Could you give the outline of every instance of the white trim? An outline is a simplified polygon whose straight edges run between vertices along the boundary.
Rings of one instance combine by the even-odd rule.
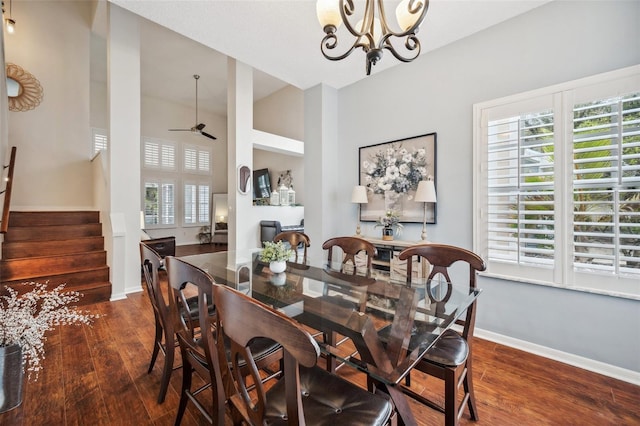
[[[474,336],[520,350],[557,361],[626,382],[640,386],[640,372],[626,369],[609,364],[561,351],[522,340],[503,335],[489,331],[475,328]]]

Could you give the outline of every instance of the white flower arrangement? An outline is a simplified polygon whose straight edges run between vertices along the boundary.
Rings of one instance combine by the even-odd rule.
[[[388,148],[380,150],[369,159],[363,161],[362,168],[364,174],[365,184],[370,190],[377,194],[383,194],[387,191],[392,191],[399,194],[408,192],[416,189],[419,182],[425,179],[427,172],[427,165],[426,150],[422,148],[414,149],[410,151],[403,147],[401,143],[391,144]]]
[[[295,254],[293,250],[286,247],[282,240],[277,242],[264,241],[264,247],[260,255],[260,260],[268,263],[276,261],[287,261]]]
[[[31,282],[24,285],[33,286],[32,290],[20,295],[15,289],[5,286],[6,294],[0,296],[0,346],[9,346],[17,344],[22,348],[23,358],[23,366],[28,372],[30,379],[34,374],[36,381],[39,372],[42,368],[42,361],[45,357],[44,344],[47,338],[44,334],[56,326],[68,324],[90,324],[94,318],[98,318],[100,315],[90,314],[86,311],[81,311],[75,306],[70,307],[66,305],[79,301],[81,294],[77,292],[62,292],[66,284],[62,284],[51,290],[47,290],[47,284]]]

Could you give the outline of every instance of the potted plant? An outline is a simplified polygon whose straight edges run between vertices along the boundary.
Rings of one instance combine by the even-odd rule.
[[[207,244],[211,243],[211,227],[207,225],[200,228],[200,232],[197,235],[198,238],[200,242],[200,244]]]
[[[22,401],[22,389],[25,368],[29,378],[34,377],[36,381],[42,367],[42,361],[45,357],[44,344],[47,338],[45,334],[59,325],[72,324],[90,324],[92,320],[98,316],[68,305],[77,302],[82,294],[75,292],[62,292],[66,285],[62,284],[49,291],[46,284],[32,282],[23,284],[32,289],[21,295],[15,289],[5,286],[4,291],[0,298],[0,367],[0,379],[4,398],[0,403],[0,412],[8,411],[20,405]]]
[[[294,255],[294,251],[286,246],[283,241],[274,242],[264,241],[264,247],[260,255],[260,260],[269,263],[270,270],[275,273],[282,273],[286,268],[286,261],[290,259]]]
[[[392,210],[387,210],[384,216],[382,216],[379,218],[375,227],[383,227],[382,238],[384,240],[393,240],[394,232],[395,227],[395,234],[399,234],[403,226],[400,222],[400,215],[396,212]]]

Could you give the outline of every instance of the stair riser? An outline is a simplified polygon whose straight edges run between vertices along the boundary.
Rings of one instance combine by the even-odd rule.
[[[102,224],[83,224],[85,225],[63,226],[49,226],[27,227],[10,227],[5,236],[4,242],[33,241],[56,240],[66,240],[76,238],[95,236],[102,236]]]
[[[99,223],[99,212],[93,211],[61,211],[59,212],[10,212],[9,223],[9,227],[24,227],[54,225],[72,225],[92,223]]]
[[[104,237],[87,237],[82,239],[55,241],[36,241],[10,242],[2,244],[2,258],[6,260],[11,259],[48,256],[55,255],[82,253],[96,251],[100,251],[104,249]]]
[[[106,265],[106,251],[98,252],[51,257],[7,260],[1,261],[0,281],[6,281],[21,280],[44,276],[54,273],[65,273],[91,269]]]
[[[70,289],[77,286],[82,286],[91,283],[109,282],[109,269],[106,265],[102,267],[84,271],[48,275],[44,276],[32,277],[27,280],[23,279],[20,279],[8,281],[2,281],[0,284],[12,286],[16,286],[26,282],[32,282],[44,283],[49,282],[49,286],[56,286],[62,284],[66,284],[66,288]]]
[[[100,282],[98,283],[91,283],[80,288],[74,288],[66,286],[63,292],[76,291],[81,294],[78,301],[71,305],[81,306],[85,306],[100,302],[109,301],[111,294],[111,284],[108,282]],[[20,294],[22,294],[30,290],[33,287],[22,285],[11,286]],[[51,289],[56,287],[50,283],[46,288]],[[5,294],[4,290],[0,290],[0,294]]]

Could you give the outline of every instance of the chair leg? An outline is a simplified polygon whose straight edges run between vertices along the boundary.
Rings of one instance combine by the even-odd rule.
[[[158,403],[163,403],[165,398],[173,369],[174,360],[175,346],[172,341],[171,343],[165,344],[165,357],[163,371],[161,381],[161,385],[158,397]]]
[[[445,401],[444,407],[445,415],[445,426],[456,426],[458,418],[457,413],[457,391],[458,385],[457,380],[456,369],[446,368],[444,380],[445,384],[445,393],[444,397]]]
[[[154,366],[160,349],[163,329],[156,318],[156,323],[155,338],[154,347],[149,367],[147,373],[150,374]]]
[[[467,402],[469,409],[470,416],[473,421],[479,420],[478,412],[476,406],[474,389],[472,375],[472,366],[470,358],[467,362],[466,370],[466,374],[463,382],[463,386],[466,394],[470,395]]]
[[[175,426],[180,426],[182,418],[185,412],[187,403],[189,399],[187,393],[191,388],[192,377],[193,371],[186,357],[183,352],[183,364],[182,373],[183,377],[182,384],[181,395],[177,414],[175,422]]]

